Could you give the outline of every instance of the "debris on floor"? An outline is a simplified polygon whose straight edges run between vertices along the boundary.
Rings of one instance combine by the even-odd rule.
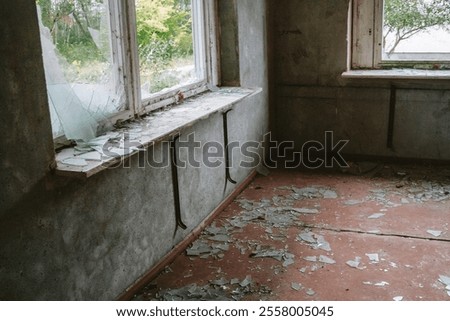
[[[353,268],[359,269],[360,267],[361,261],[361,257],[357,257],[353,260],[349,260],[345,263],[349,266]]]
[[[272,290],[265,285],[256,285],[251,276],[248,276],[241,281],[237,278],[229,280],[222,278],[216,280],[212,280],[207,284],[202,286],[195,283],[173,289],[159,289],[151,300],[168,301],[231,301],[233,300],[238,301],[247,295],[256,295],[262,297],[272,294]],[[138,296],[136,299],[140,299]]]
[[[389,285],[389,283],[385,281],[378,282],[374,283],[370,281],[364,281],[363,284],[366,285],[371,285],[379,287],[384,287],[388,285]]]
[[[315,199],[313,198],[335,199],[339,197],[336,191],[330,188],[321,186],[311,186],[300,188],[293,186],[282,186],[277,189],[284,190],[290,190],[294,192],[294,193],[291,197],[298,200],[301,199]]]
[[[429,169],[378,165],[368,173],[331,175],[318,172],[296,172],[273,170],[260,176],[202,232],[200,236],[179,256],[165,273],[161,273],[136,299],[151,300],[368,300],[446,300],[450,295],[450,279],[447,265],[450,259],[448,214],[450,210],[450,169],[440,171],[435,176]]]
[[[172,290],[172,289],[165,290],[158,294],[158,298],[162,301],[206,301],[210,300],[215,301],[225,301],[229,300],[227,296],[225,291],[220,287],[215,288],[215,287],[209,285],[203,286],[198,286],[197,284],[193,284],[181,288]]]
[[[317,262],[317,256],[306,256],[308,257],[304,257],[304,260],[311,262]]]
[[[304,208],[288,208],[284,210],[286,210],[293,211],[302,214],[318,214],[319,212],[320,211],[316,209]]]
[[[295,291],[299,292],[306,289],[305,294],[309,296],[313,296],[317,293],[315,291],[309,288],[307,289],[300,283],[294,282],[291,283],[291,288]]]
[[[251,278],[248,277],[241,282],[232,284],[224,279],[212,281],[208,284],[204,286],[199,286],[196,284],[189,285],[178,289],[174,289],[164,290],[159,293],[157,298],[163,301],[219,301],[240,300],[245,294],[256,291],[251,288],[252,282]]]
[[[378,263],[379,261],[379,257],[378,253],[374,253],[370,254],[366,254],[366,255],[369,259],[371,262],[372,263]]]
[[[303,286],[299,283],[292,282],[291,285],[292,289],[297,290],[295,291],[299,291],[303,289]]]
[[[330,245],[325,239],[322,235],[317,234],[313,233],[308,230],[305,230],[305,232],[300,233],[297,238],[298,241],[302,242],[302,241],[308,244],[314,249],[321,249],[328,252],[332,250],[331,249]]]
[[[310,289],[309,288],[306,292],[306,294],[310,296],[314,296],[316,293],[314,290]]]
[[[189,256],[198,256],[203,259],[206,259],[211,256],[217,258],[222,258],[224,252],[229,250],[229,245],[225,243],[211,243],[206,240],[200,239],[193,243],[191,247],[186,250],[186,254]]]
[[[368,218],[371,219],[378,219],[383,217],[384,216],[386,215],[382,213],[376,213],[374,214],[369,216]]]
[[[430,234],[435,237],[440,237],[442,235],[442,231],[434,230],[427,230],[427,233]]]
[[[293,254],[289,253],[284,249],[278,250],[274,249],[270,249],[258,248],[260,249],[256,249],[253,253],[251,253],[250,257],[259,258],[272,258],[279,261],[283,261],[283,266],[286,267],[294,263],[293,258],[295,257]]]
[[[344,202],[344,205],[351,206],[361,204],[365,201],[362,200],[348,200]]]
[[[336,261],[326,256],[322,255],[321,254],[318,261],[322,263],[329,264],[336,264]]]
[[[450,296],[450,276],[448,276],[440,275],[439,280],[442,284],[446,286],[445,290],[447,291],[448,296]]]

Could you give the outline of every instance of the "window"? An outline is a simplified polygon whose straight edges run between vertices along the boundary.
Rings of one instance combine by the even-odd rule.
[[[211,77],[208,70],[206,45],[208,40],[210,26],[206,13],[212,10],[213,1],[203,0],[37,0],[38,15],[53,133],[54,139],[61,138],[88,141],[120,120],[125,120],[161,107],[205,90],[207,82]]]
[[[421,69],[450,69],[450,1],[446,0],[354,0],[352,6],[352,38],[351,65],[352,69],[387,69],[395,67]]]
[[[138,49],[140,63],[141,97],[146,100],[163,91],[170,91],[184,85],[189,85],[205,79],[204,70],[204,59],[201,59],[201,55],[204,51],[202,41],[193,42],[193,21],[201,21],[199,17],[202,11],[201,2],[186,0],[169,1],[165,0],[137,0],[136,5],[137,22],[136,20]],[[195,28],[197,32],[196,37],[203,39],[203,28],[201,24],[197,24]],[[198,62],[193,52],[198,52]],[[163,3],[170,3],[169,7]]]

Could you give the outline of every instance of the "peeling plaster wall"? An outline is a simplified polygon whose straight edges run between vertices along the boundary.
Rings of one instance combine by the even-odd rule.
[[[0,50],[0,71],[8,86],[1,86],[1,104],[5,121],[0,122],[4,136],[1,146],[0,278],[0,300],[109,300],[115,298],[153,266],[205,218],[235,187],[229,184],[224,192],[224,168],[188,167],[179,170],[182,214],[189,230],[179,231],[174,237],[175,221],[172,184],[170,168],[155,169],[148,166],[141,168],[143,153],[131,157],[127,167],[106,170],[84,181],[72,180],[53,176],[48,169],[54,157],[36,15],[33,1],[20,0],[13,2],[2,2],[0,9],[0,26],[3,45]],[[268,106],[265,27],[265,0],[238,0],[238,22],[239,26],[241,82],[243,86],[264,88],[262,92],[238,103],[228,116],[230,142],[261,141],[268,128]],[[215,114],[181,133],[182,138],[193,132],[202,143],[209,141],[223,142],[222,116]],[[231,170],[232,177],[240,183],[250,174],[251,169],[239,168],[238,161],[243,157],[234,154],[234,166]],[[157,144],[154,154],[159,156],[162,145]]]
[[[51,127],[40,46],[39,31],[36,27],[38,23],[35,8],[25,1],[2,1],[0,5],[0,75],[1,79],[0,92],[0,107],[1,113],[0,131],[2,135],[0,147],[0,209],[7,209],[20,199],[23,194],[30,192],[34,185],[42,185],[42,179],[48,171],[53,159],[53,146],[47,143],[52,139]]]
[[[448,124],[450,115],[450,81],[435,81],[345,80],[340,75],[347,69],[347,28],[349,0],[288,0],[281,2],[270,0],[269,5],[270,18],[272,22],[270,47],[271,53],[272,98],[274,113],[274,127],[278,140],[294,141],[298,151],[306,141],[315,140],[324,141],[324,131],[333,131],[336,139],[346,139],[350,141],[344,150],[345,154],[443,160],[450,160],[450,129]],[[390,102],[390,88],[393,84],[397,88],[396,109],[393,133],[393,148],[387,148]]]

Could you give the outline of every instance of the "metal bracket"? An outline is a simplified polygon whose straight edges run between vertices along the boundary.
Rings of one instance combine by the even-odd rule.
[[[388,127],[387,140],[387,148],[392,149],[394,148],[394,129],[395,125],[396,107],[397,93],[397,89],[396,87],[392,85],[390,91],[391,92],[390,96],[389,117]]]
[[[174,199],[175,213],[176,221],[176,225],[174,234],[176,234],[178,228],[187,229],[187,226],[183,223],[181,215],[180,195],[178,177],[178,171],[176,142],[179,138],[179,135],[175,135],[170,145],[171,149],[171,161],[172,179]]]
[[[223,117],[223,125],[224,135],[225,155],[225,171],[226,181],[227,181],[233,184],[237,184],[237,182],[231,178],[230,171],[230,157],[229,148],[228,143],[229,145],[228,134],[228,125],[227,114],[233,109],[230,109],[222,113]]]

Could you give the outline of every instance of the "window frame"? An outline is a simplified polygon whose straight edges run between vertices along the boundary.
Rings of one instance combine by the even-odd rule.
[[[142,115],[161,108],[171,104],[177,103],[181,100],[194,96],[203,92],[207,91],[210,84],[217,85],[217,83],[211,80],[218,78],[213,76],[216,72],[215,66],[209,58],[213,52],[217,50],[215,47],[217,42],[212,40],[216,38],[215,20],[210,17],[214,17],[215,7],[215,0],[192,0],[192,13],[193,29],[195,60],[196,66],[200,66],[201,79],[190,84],[177,86],[169,91],[158,92],[145,99],[141,99],[139,76],[139,62],[137,46],[130,47],[130,51],[134,51],[132,54],[137,64],[136,69],[137,73],[134,86],[137,90],[136,96],[139,97],[140,104],[137,115]],[[136,21],[135,17],[130,17],[130,28],[134,34],[133,37],[136,37]],[[132,7],[128,10],[135,14],[134,1],[130,1]]]
[[[409,68],[426,69],[432,69],[435,64],[450,66],[450,53],[448,60],[436,59],[424,59],[424,55],[433,56],[437,56],[442,54],[426,53],[409,53],[403,54],[395,53],[393,59],[388,60],[384,59],[383,48],[383,30],[384,0],[351,0],[349,14],[349,36],[351,40],[349,43],[349,70],[372,69]]]
[[[103,132],[114,124],[136,118],[193,96],[205,92],[212,86],[217,86],[219,82],[218,43],[216,0],[192,0],[192,15],[194,39],[193,41],[196,66],[200,65],[201,80],[185,85],[180,85],[171,90],[157,93],[146,99],[141,98],[139,59],[137,41],[135,0],[107,0],[109,4],[111,30],[117,28],[118,37],[111,37],[113,60],[113,64],[117,74],[118,81],[124,85],[125,109],[109,116],[104,120],[99,122],[98,132]],[[61,148],[71,143],[64,135],[54,137],[55,150]]]

